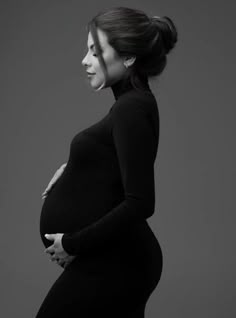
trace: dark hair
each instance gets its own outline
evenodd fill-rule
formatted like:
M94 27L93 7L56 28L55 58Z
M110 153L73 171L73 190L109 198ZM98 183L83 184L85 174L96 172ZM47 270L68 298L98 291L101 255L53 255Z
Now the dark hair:
M115 7L98 13L88 24L87 29L91 32L98 55L99 61L105 73L106 71L106 66L102 56L98 38L97 35L97 27L107 34L108 42L117 52L120 57L127 57L136 56L136 60L130 68L131 83L136 89L139 84L139 78L144 78L144 79L156 77L162 73L167 63L167 54L174 48L177 41L177 30L172 20L168 16L160 17L148 17L143 11L125 7Z

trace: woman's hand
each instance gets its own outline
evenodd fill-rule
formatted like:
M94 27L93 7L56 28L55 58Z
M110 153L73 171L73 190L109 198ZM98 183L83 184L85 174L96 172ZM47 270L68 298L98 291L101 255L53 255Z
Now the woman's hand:
M64 163L55 173L53 177L50 181L44 192L42 194L42 199L45 199L49 193L50 191L53 187L62 174L67 164L68 163Z
M45 250L45 252L50 254L50 257L51 261L57 261L58 264L64 268L70 263L71 263L76 256L70 255L64 250L61 242L63 234L64 233L58 233L54 234L45 234L45 237L49 240L51 240L55 242Z
M61 259L57 260L57 264L64 268L65 269L76 257L77 256L70 255L69 256L62 260Z

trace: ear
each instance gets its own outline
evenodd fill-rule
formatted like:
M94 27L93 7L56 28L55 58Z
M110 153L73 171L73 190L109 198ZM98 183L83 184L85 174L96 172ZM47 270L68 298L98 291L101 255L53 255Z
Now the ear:
M131 57L125 57L124 62L124 63L128 68L130 66L135 62L136 58L135 56Z

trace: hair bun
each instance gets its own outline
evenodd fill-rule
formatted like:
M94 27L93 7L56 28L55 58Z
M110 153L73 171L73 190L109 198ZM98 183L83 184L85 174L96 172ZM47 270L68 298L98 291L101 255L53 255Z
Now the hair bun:
M151 22L157 24L161 33L163 44L164 45L166 54L167 54L174 48L177 41L177 31L176 27L173 22L170 18L166 16L162 17L157 16L153 16L151 19Z
M135 56L136 58L135 62L127 73L130 76L133 87L142 87L136 79L137 78L143 79L152 78L160 75L166 67L167 61L167 55L172 48L174 47L177 40L177 32L174 24L171 19L167 17L149 16L141 10L134 9L127 7L123 7L119 6L104 10L95 16L88 24L88 31L90 31L94 41L96 50L99 50L99 41L97 33L98 29L102 30L107 36L108 43L110 44L120 57ZM106 76L106 64L101 53L98 57L99 62L104 69L104 73Z

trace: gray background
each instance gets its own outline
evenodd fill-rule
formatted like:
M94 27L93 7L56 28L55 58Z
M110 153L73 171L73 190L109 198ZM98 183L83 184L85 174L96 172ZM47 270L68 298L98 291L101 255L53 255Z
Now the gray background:
M0 30L1 34L0 77L1 84L0 125L1 151L0 206L1 210L0 231L0 260L1 318L34 317L47 292L62 270L59 266L49 261L39 236L39 220L42 203L41 194L58 167L68 159L70 141L76 133L102 118L112 106L114 99L110 88L95 93L89 85L81 62L86 50L87 36L85 26L89 19L102 9L120 5L141 9L151 15L166 15L171 17L178 27L179 41L175 50L168 57L168 66L158 81L150 83L158 102L161 122L160 141L156 165L156 210L149 223L161 244L164 256L164 265L161 281L147 304L146 317L179 318L210 318L235 317L235 259L235 179L236 175L235 160L235 47L235 1L191 1L187 0L131 1L79 1L10 1L0 1Z

